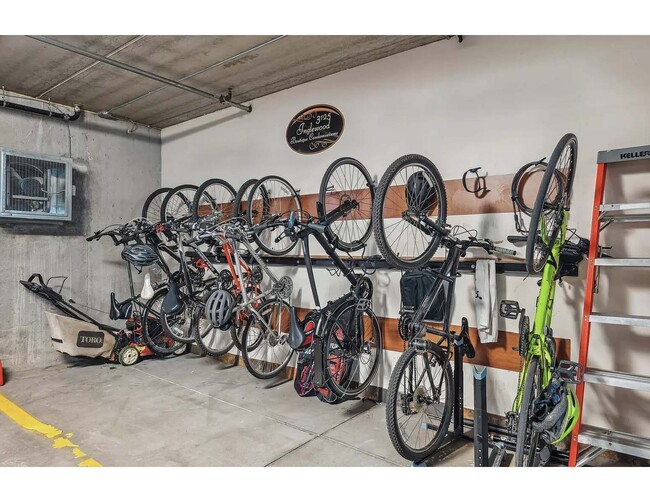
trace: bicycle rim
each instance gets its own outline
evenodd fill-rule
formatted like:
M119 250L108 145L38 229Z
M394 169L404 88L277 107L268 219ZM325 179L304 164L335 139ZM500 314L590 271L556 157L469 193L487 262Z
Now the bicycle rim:
M286 217L291 212L300 213L301 209L300 199L293 187L285 179L275 176L269 176L259 180L252 189L249 196L247 207L247 219L250 225L255 225L268 222L280 216ZM267 228L256 234L254 238L259 247L268 254L276 256L284 255L292 249L297 243L284 235L285 228L280 225Z
M539 439L539 433L532 431L532 415L534 404L542 392L541 371L539 363L539 359L535 357L531 361L526 372L526 376L523 395L520 407L517 429L517 436L515 456L515 466L534 466L537 462L537 456L536 452Z
M386 412L389 435L395 448L403 457L413 461L419 461L433 453L443 442L451 420L453 401L452 372L448 361L441 349L418 351L411 346L399 359L390 379Z
M231 217L233 209L233 204L235 196L234 188L224 180L215 178L204 182L195 193L192 206L194 220L208 216L214 217L216 224Z
M574 134L566 134L557 144L550 159L538 191L530 222L526 253L526 261L528 272L532 274L539 274L545 266L552 249L560 233L563 220L563 211L568 208L577 158L577 140Z
M178 349L181 344L169 337L163 328L160 317L160 313L165 294L168 292L166 288L158 291L147 303L142 315L142 327L144 339L147 345L153 353L163 356L172 354Z
M144 203L142 213L142 217L153 223L156 223L160 221L161 207L163 201L168 192L172 189L169 188L160 188L151 193Z
M420 267L430 260L440 244L442 235L431 228L426 222L432 221L443 228L446 222L447 203L444 183L435 165L423 156L417 155L406 155L396 160L384 174L377 189L376 201L373 208L373 223L375 238L380 251L389 264L402 269L411 269Z
M343 217L333 222L326 230L332 240L336 239L336 247L345 252L350 252L361 248L370 236L372 229L372 208L374 197L374 188L371 177L365 167L358 161L352 158L340 158L329 166L323 178L319 193L319 200L323 207L325 214L339 207L348 201L356 203L357 207L353 209Z
M180 185L169 191L161 205L160 221L165 222L183 220L187 220L193 218L192 206L195 194L198 187L194 185Z
M241 186L237 192L233 205L232 216L235 217L241 217L246 218L246 213L247 205L250 193L254 185L257 183L258 179L249 179Z
M284 370L293 354L293 350L287 342L290 315L289 305L285 302L280 300L271 300L260 307L257 316L251 311L242 336L242 357L247 368L251 374L260 379L266 379L274 377Z
M371 310L357 310L356 304L352 304L345 307L335 314L333 320L328 323L324 337L324 368L328 387L339 397L345 399L356 396L368 387L376 374L381 360L382 342L381 330L377 319Z

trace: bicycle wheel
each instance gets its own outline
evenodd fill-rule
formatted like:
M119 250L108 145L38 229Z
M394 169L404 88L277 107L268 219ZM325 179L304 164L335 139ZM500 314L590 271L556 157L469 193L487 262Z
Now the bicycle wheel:
M300 214L301 208L300 198L292 186L283 178L276 176L268 176L259 180L252 188L249 197L246 210L249 226L271 222L281 216L287 216L292 211ZM284 236L284 226L273 226L260 231L254 235L254 240L261 249L270 255L277 256L284 255L294 248L297 243L292 241L289 237Z
M190 343L194 342L194 333L193 324L195 307L189 303L185 305L183 312L177 315L173 315L161 314L161 322L163 329L168 336L178 342L183 343Z
M192 203L192 215L195 220L207 216L215 216L216 222L217 223L230 218L233 210L232 206L236 194L234 188L227 182L221 179L214 178L206 181L198 187L194 196Z
M181 344L170 337L164 331L160 317L160 312L164 298L167 292L167 288L165 287L156 291L153 297L147 303L142 314L142 333L145 343L153 353L162 356L170 355L180 348Z
M535 401L539 398L542 390L541 379L541 369L539 365L539 359L536 357L531 360L527 370L523 395L520 407L517 429L517 435L515 457L515 465L519 467L522 466L534 466L539 462L536 453L539 438L539 433L533 431L531 419Z
M160 221L166 222L191 219L193 216L192 205L195 193L198 187L196 185L184 184L171 189L167 194L163 200L160 211Z
M372 180L366 168L358 161L352 158L340 158L329 166L323 178L319 193L319 200L326 214L348 201L355 201L359 205L343 217L332 223L326 230L327 237L336 243L337 248L345 252L350 252L360 249L370 236L372 229L372 209L375 192Z
M446 222L447 210L446 193L444 183L435 165L424 156L411 154L399 158L392 163L384 174L378 186L376 198L373 208L373 230L379 250L389 264L400 269L412 269L421 267L430 260L441 242L442 235L431 227L432 222L443 228Z
M382 351L382 332L378 321L373 311L369 308L362 310L357 309L356 303L351 303L335 312L324 333L324 369L327 385L337 396L343 399L348 399L358 395L367 388L377 373L381 359Z
M168 188L159 188L150 194L143 205L142 213L142 217L154 223L160 222L161 208L162 203L167 193L172 189Z
M232 216L246 218L246 211L248 199L252 188L257 183L258 179L253 178L246 181L239 189L234 200L232 211Z
M203 307L199 306L194 311L192 327L194 339L201 350L211 356L221 356L231 350L235 344L233 336L231 332L235 327L233 325L231 330L222 330L211 325L207 320L205 316Z
M285 369L294 352L287 342L290 315L289 304L279 299L275 299L264 303L258 310L258 315L251 311L242 335L242 357L245 365L251 374L260 379L267 379L275 377Z
M452 414L454 389L451 367L445 353L437 345L429 344L426 350L418 350L413 346L409 347L400 357L390 378L386 408L386 418L389 435L393 445L401 456L416 463L430 455L440 447L448 430Z
M545 266L552 249L560 233L563 221L565 209L568 209L577 158L577 139L574 134L568 133L557 144L552 154L540 185L531 217L526 250L526 266L529 274L539 274Z

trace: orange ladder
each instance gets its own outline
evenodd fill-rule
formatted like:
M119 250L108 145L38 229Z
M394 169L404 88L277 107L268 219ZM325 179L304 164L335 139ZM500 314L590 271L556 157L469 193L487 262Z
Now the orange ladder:
M650 377L588 367L588 353L591 325L595 323L650 327L650 317L634 315L617 315L593 312L594 295L597 291L597 270L602 267L650 267L650 258L605 258L598 256L600 232L609 224L616 223L650 221L650 202L639 202L603 204L606 174L608 168L618 163L635 160L650 159L650 146L644 146L599 152L590 238L590 244L581 332L579 360L585 370L583 382L577 386L577 398L580 404L580 416L572 433L569 460L569 466L584 466L606 449L645 458L650 458L650 439L622 432L614 431L582 424L582 418L585 384L600 384L631 389L650 391ZM586 449L579 451L579 444L587 445ZM630 214L630 210L640 210L645 212Z

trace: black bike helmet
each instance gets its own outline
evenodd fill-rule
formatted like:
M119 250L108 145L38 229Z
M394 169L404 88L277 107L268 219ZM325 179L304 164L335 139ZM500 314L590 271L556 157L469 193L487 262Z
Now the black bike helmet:
M410 210L429 212L436 201L436 191L430 182L426 177L424 173L420 171L409 176L406 187L406 200L407 208Z
M122 259L138 267L143 267L153 265L158 260L158 256L154 249L150 246L145 244L135 244L133 245L128 245L123 248L121 255Z
M214 326L221 329L229 329L234 305L234 297L230 292L222 289L217 289L211 293L206 302L205 307L205 314L208 321Z

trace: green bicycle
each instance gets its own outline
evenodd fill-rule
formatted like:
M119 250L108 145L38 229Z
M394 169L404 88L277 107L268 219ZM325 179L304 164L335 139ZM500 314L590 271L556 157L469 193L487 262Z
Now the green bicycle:
M511 412L506 414L510 428L517 433L515 460L516 466L530 466L543 465L550 459L550 446L558 443L569 434L575 425L579 412L579 406L573 389L567 385L579 383L582 377L582 367L570 361L557 361L556 345L551 324L553 305L557 282L564 275L566 261L575 265L588 251L589 244L587 240L580 238L577 244L567 241L567 228L569 205L577 158L577 137L567 133L557 144L544 171L533 209L527 237L509 237L509 242L526 241L526 262L528 273L532 275L542 274L532 330L529 318L516 301L503 300L500 305L500 316L512 319L519 319L519 353L523 361L519 377L518 389ZM513 187L513 194L521 191Z

